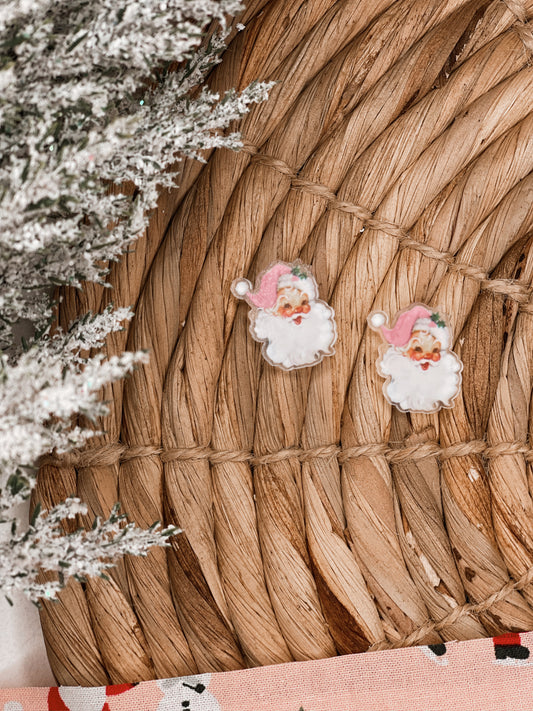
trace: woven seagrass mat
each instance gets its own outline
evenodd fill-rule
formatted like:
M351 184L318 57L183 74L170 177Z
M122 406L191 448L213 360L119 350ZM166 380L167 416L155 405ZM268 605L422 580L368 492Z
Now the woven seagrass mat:
M248 28L236 36L210 80L213 89L241 88L254 79L277 79L268 101L254 108L238 127L246 143L243 152L216 151L205 156L208 163L184 162L179 190L163 195L145 235L109 274L110 290L90 285L82 292L65 292L59 320L65 324L78 313L101 310L108 303L133 306L136 314L128 329L109 338L107 353L150 348L150 364L103 393L112 410L87 450L42 463L37 494L47 506L74 492L90 505L90 516L106 514L116 501L143 527L161 519L184 528L170 548L123 561L106 581L69 584L57 604L45 603L41 618L52 668L61 684L99 685L316 658L367 650L533 629L533 477L531 392L533 379L533 65L532 0L309 0L250 1L242 19ZM402 415L385 401L375 363L381 339L365 325L370 310L378 308L392 315L414 301L439 306L450 318L464 367L462 391L453 408L434 415ZM248 332L247 306L230 295L235 277L254 277L274 261L298 259L313 266L322 297L335 308L339 337L335 355L314 367L286 373L267 364Z

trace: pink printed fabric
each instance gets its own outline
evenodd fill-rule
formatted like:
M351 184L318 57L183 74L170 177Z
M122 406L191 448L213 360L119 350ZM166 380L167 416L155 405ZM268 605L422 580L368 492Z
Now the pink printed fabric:
M0 690L0 711L533 711L533 632L521 634L510 634L490 639L345 656L325 660L301 662L229 672L144 682L138 684L91 688L69 687L10 689Z

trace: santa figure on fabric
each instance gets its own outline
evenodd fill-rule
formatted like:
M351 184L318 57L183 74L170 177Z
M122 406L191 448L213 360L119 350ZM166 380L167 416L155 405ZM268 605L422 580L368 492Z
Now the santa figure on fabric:
M522 643L520 633L508 632L497 636L492 637L495 663L509 666L530 664L530 649ZM447 645L443 642L419 647L424 653L424 654L438 664L444 665L448 665L447 652Z
M382 312L375 312L369 318L370 327L380 332L389 347L381 351L381 356L377 363L379 373L387 379L383 389L386 399L400 410L406 412L435 412L442 407L451 407L460 389L462 365L456 354L451 351L452 339L450 330L443 317L437 311L432 311L423 305L417 303L398 315L392 328L386 328L387 316Z
M232 286L232 292L239 298L244 298L252 308L250 312L250 331L254 339L263 343L263 355L268 362L285 370L315 365L324 357L334 353L333 346L337 336L333 309L318 297L318 288L309 268L299 263L289 264L278 262L260 276L258 289L253 293L251 283L245 279L237 279Z
M211 674L201 674L193 676L165 679L146 682L142 684L124 684L96 687L51 687L48 694L48 711L132 711L136 709L144 711L220 711L220 705L208 688Z

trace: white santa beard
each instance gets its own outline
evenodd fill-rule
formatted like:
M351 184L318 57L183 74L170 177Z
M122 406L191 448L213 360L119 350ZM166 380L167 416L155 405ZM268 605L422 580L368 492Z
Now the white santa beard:
M384 376L390 376L390 380L384 385L384 391L389 400L403 411L420 412L433 412L442 407L450 407L459 389L461 364L455 353L449 352L441 353L440 361L431 363L429 368L425 371L414 361L397 351L392 345L385 353L379 363L380 372Z
M252 325L252 332L256 338L266 342L263 351L266 358L273 364L287 369L311 365L319 361L322 357L333 353L332 347L336 337L336 333L333 317L333 310L322 301L312 301L310 305L310 310L308 314L301 314L302 320L300 324L293 323L292 320L270 313L264 310L259 310Z

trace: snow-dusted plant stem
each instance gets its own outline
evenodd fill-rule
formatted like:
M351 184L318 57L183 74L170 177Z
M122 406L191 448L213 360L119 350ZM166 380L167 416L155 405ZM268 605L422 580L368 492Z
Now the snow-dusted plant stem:
M181 156L196 157L204 148L221 147L239 150L239 134L224 135L223 129L247 112L251 103L265 100L269 85L255 83L239 94L231 91L221 98L201 85L223 50L227 19L241 8L234 0L0 0L0 522L12 530L0 547L0 592L23 590L32 599L54 597L67 575L102 574L111 559L124 553L145 554L150 545L164 545L170 532L156 528L146 533L131 526L122 529L115 510L107 522L98 522L94 531L60 537L61 521L85 511L83 504L74 498L47 513L38 512L29 527L17 520L10 509L29 496L35 483L34 468L40 456L52 450L60 452L82 445L95 432L70 426L78 413L93 419L104 414L98 393L102 385L125 375L147 356L143 353L128 353L105 361L102 357L83 358L81 354L95 348L131 314L124 310L85 317L66 332L51 332L52 305L48 296L51 285L66 284L81 288L83 280L104 282L106 272L102 265L118 258L143 230L161 189L175 185L173 167ZM23 319L31 320L36 334L27 345L14 343L13 326ZM35 581L40 568L62 572L57 582L44 587ZM203 32L214 19L222 30L205 42ZM135 193L109 191L109 184L135 184Z

